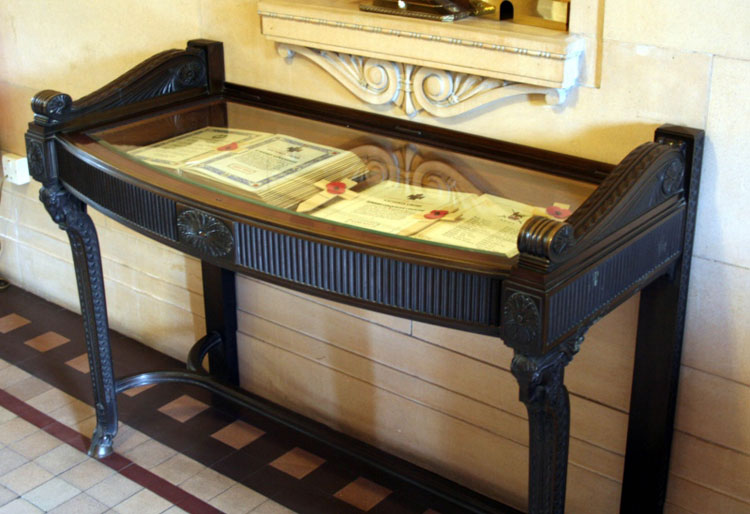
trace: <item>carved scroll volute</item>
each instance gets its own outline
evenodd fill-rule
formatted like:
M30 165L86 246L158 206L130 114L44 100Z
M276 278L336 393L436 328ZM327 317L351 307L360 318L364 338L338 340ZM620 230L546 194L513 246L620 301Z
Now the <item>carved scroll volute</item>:
M533 216L524 223L519 235L518 240L519 253L542 258L554 262L561 260L566 253L575 245L574 230L569 223L551 219L543 216Z
M169 50L155 55L93 93L73 102L69 95L53 90L44 90L35 95L31 102L36 124L45 127L53 127L82 115L93 112L100 112L160 96L195 88L209 88L208 54L220 53L220 43L205 41L196 41L189 43L187 50ZM218 71L223 81L223 64Z
M661 204L681 194L684 188L685 161L682 149L672 144L658 143L645 143L634 150L614 169L587 200L577 209L565 223L535 215L524 224L518 236L519 262L521 266L539 271L547 271L552 266L570 259L627 225Z

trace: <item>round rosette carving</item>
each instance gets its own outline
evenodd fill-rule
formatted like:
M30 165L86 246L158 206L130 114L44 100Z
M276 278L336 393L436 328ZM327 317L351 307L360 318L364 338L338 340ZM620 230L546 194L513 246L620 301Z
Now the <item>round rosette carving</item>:
M182 64L177 70L175 76L175 84L178 89L202 86L205 78L205 66L200 62L194 60Z
M32 111L38 114L53 117L57 117L69 110L72 106L72 100L69 95L53 90L45 90L36 94L32 99L31 103Z
M27 140L27 159L29 171L32 177L36 180L42 182L45 174L44 155L42 144L39 142Z
M233 248L234 239L231 232L223 222L208 213L192 209L181 212L177 219L177 223L179 238L182 242L204 254L214 257L221 257L230 254Z
M572 226L568 224L564 224L555 232L550 244L550 258L553 260L562 256L565 251L574 243L574 231Z
M46 112L52 115L58 115L69 109L72 104L72 100L70 96L66 94L58 94L49 99L46 104Z
M506 301L503 310L503 328L507 344L514 346L528 346L537 340L541 331L539 310L536 304L531 297L522 293L513 293Z

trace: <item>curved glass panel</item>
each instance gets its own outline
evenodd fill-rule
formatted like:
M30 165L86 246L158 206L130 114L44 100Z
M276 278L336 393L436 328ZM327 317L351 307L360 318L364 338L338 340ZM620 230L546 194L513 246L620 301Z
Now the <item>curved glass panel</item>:
M324 231L327 224L342 225L403 238L513 257L516 253L516 239L521 226L532 214L564 219L595 189L593 185L395 138L379 136L362 131L231 102L221 101L189 108L88 134L108 147L159 172L222 194L314 219Z

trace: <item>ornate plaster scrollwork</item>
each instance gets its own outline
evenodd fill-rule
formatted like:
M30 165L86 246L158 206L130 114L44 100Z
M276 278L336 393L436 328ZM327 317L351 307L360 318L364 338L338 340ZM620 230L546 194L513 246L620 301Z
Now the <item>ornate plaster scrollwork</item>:
M409 64L328 51L294 45L279 43L277 49L280 55L290 61L297 53L317 64L361 100L372 105L383 105L394 104L410 117L415 117L421 110L435 117L453 117L497 102L501 100L522 95L544 95L548 104L557 105L565 102L566 90L525 84Z

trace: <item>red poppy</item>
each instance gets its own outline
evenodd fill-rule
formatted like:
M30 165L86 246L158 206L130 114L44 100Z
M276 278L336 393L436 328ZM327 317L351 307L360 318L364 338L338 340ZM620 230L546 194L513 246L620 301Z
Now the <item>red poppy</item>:
M326 191L331 194L338 195L345 193L347 188L346 184L342 182L329 182L326 187Z
M228 144L217 148L218 151L228 151L235 150L238 148L238 144L235 142Z
M424 214L425 219L438 219L442 218L448 214L448 210L433 210L428 213Z
M561 219L565 219L569 217L572 213L569 209L566 209L553 205L546 209L547 214L555 218Z

